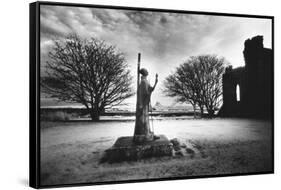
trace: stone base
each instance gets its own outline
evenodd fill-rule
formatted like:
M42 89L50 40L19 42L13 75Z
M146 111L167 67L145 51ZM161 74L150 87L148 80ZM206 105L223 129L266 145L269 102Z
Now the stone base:
M172 156L173 154L173 147L172 143L170 143L166 136L162 135L159 135L160 138L152 141L145 142L141 144L138 144L134 143L133 138L132 136L118 138L114 145L110 149L106 150L105 160L104 161L112 162L116 162L134 160L138 160L144 158L155 157L168 156Z

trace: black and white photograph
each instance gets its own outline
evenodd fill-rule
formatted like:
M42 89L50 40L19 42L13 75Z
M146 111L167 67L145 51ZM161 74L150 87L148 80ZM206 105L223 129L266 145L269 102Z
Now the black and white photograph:
M273 173L273 128L274 106L273 70L274 66L273 55L273 17L268 16L241 15L155 9L106 6L39 3L38 37L40 46L37 52L40 58L37 83L38 107L38 124L39 144L38 148L39 160L38 179L41 187L69 185L110 183L157 180L183 179L207 177Z

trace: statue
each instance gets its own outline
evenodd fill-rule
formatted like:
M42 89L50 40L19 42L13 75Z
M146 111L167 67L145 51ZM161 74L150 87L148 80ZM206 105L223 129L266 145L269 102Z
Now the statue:
M144 68L140 69L140 58L141 54L139 52L138 56L137 79L137 92L136 115L134 136L129 136L119 137L111 148L107 149L105 156L101 159L104 161L115 162L127 160L138 160L144 158L152 157L169 156L173 156L173 145L168 139L165 135L155 135L153 130L151 130L149 120L149 111L151 107L150 100L151 95L155 88L157 84L158 80L158 76L156 73L155 82L151 87L147 79L148 71ZM141 76L141 82L140 79L140 74Z
M136 119L135 125L134 138L134 142L139 143L150 141L152 141L158 138L151 129L150 126L149 119L150 101L150 97L156 86L158 81L158 75L156 74L154 86L152 87L147 80L148 72L145 68L143 68L139 70L139 74L141 74L141 81L138 86L137 95Z

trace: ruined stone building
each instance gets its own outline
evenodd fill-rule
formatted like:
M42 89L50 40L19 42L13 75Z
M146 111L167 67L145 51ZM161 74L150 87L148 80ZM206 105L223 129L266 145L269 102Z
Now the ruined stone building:
M251 39L247 39L244 44L244 48L243 55L244 53L245 66L233 69L231 66L227 68L223 77L223 105L219 113L220 116L231 117L271 117L273 113L273 54L271 49L264 48L263 43L263 36L256 36Z

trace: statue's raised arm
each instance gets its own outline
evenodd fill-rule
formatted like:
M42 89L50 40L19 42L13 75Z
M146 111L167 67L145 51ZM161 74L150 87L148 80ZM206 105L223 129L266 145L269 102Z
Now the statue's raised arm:
M153 87L152 88L152 92L154 90L158 82L158 74L156 74L155 77L155 82Z

